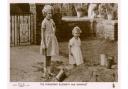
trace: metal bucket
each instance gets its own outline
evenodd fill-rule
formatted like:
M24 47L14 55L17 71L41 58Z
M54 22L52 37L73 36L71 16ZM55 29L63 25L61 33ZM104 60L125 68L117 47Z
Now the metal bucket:
M64 69L61 69L57 75L56 78L59 82L61 82L67 77L64 71Z

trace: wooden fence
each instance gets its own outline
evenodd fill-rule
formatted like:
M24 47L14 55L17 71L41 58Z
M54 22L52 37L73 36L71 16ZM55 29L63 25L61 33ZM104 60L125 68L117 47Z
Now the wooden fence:
M24 14L22 15L11 15L10 18L10 42L11 46L15 46L26 45L31 45L29 44L33 43L34 37L33 35L34 33L32 20L31 16L32 18L31 14Z

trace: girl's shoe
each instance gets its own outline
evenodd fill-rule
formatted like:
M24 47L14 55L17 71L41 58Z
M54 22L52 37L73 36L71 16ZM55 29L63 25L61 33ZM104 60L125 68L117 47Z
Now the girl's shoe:
M53 73L49 73L49 77L50 76L52 77L56 75Z

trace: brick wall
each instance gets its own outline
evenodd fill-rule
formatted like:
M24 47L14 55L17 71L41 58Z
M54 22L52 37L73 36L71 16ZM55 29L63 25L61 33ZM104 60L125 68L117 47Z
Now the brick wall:
M96 37L99 38L107 39L112 40L117 40L118 38L117 34L118 36L118 25L117 20L97 20L95 23L95 25Z

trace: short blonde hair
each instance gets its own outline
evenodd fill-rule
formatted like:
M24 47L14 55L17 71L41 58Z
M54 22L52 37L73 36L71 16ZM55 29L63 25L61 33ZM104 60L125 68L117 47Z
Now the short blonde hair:
M51 11L53 15L54 11L54 10L53 6L49 5L45 5L43 9L42 10L43 15L46 16L47 12L50 11Z
M74 32L82 33L81 29L77 26L75 26L72 31L72 34L74 34Z

